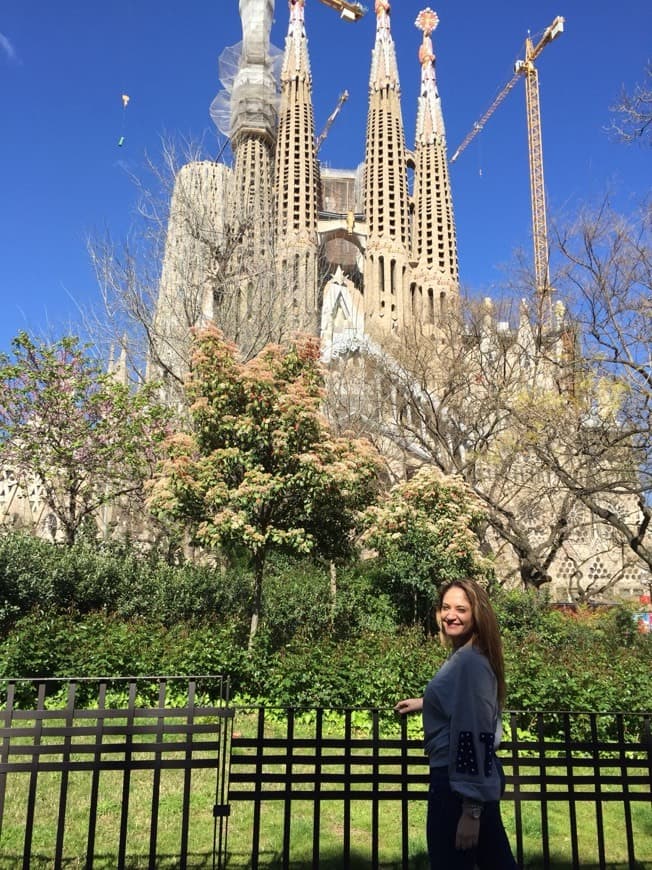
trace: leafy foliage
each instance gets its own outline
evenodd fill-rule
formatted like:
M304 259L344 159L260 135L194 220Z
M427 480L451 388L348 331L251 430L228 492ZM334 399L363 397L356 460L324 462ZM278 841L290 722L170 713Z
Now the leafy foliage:
M324 705L393 707L397 698L420 693L446 655L438 641L418 627L405 627L388 594L380 594L368 561L339 568L334 589L329 569L311 560L272 555L265 584L265 619L249 651L247 610L253 586L252 572L240 568L225 571L211 564L172 566L117 544L94 547L82 540L69 548L17 534L0 537L0 599L4 615L0 640L0 689L2 679L32 676L120 676L158 674L224 674L230 678L232 690L242 702L284 706ZM602 613L580 608L574 615L553 611L542 593L495 590L492 594L504 641L509 709L636 711L649 709L649 666L652 636L632 631L633 615L624 605ZM529 727L529 719L518 718L519 727Z
M0 679L28 676L121 676L155 674L221 674L230 677L231 686L240 703L300 707L326 706L392 708L399 697L420 694L447 654L436 639L425 637L419 628L403 629L392 634L356 629L337 640L325 633L317 638L298 633L286 644L274 649L261 631L248 653L246 647L246 630L234 622L212 619L166 626L151 618L126 620L98 611L81 617L64 613L48 616L36 613L23 618L0 644ZM531 633L526 641L505 633L505 647L508 681L508 710L644 711L649 708L649 673L650 637L638 637L633 647L619 647L605 630L610 618L600 614L586 621L574 619L565 614L549 613L543 633ZM520 727L527 727L529 719L519 719Z
M75 336L65 337L53 344L37 343L23 331L13 341L13 360L6 355L0 356L0 460L24 486L34 480L41 489L43 501L61 529L68 544L72 544L85 521L96 515L100 507L139 494L155 463L156 448L164 436L167 411L154 401L155 384L143 385L136 393L107 373Z
M315 339L305 339L286 349L270 345L248 363L237 362L236 349L214 327L197 332L191 377L187 389L193 426L191 432L174 435L168 442L168 456L158 470L149 502L155 514L186 520L196 541L210 550L223 550L231 554L246 553L255 578L250 636L255 636L262 605L262 580L267 555L274 550L302 554L316 552L333 559L349 552L354 512L372 499L378 460L368 443L332 435L321 415L322 377L318 361L319 349Z
M173 566L152 555L145 557L128 546L115 542L103 542L101 546L81 540L66 548L20 532L0 536L0 630L8 631L14 622L33 611L44 616L57 612L84 614L99 610L113 614L122 619L143 618L154 619L165 625L194 621L208 615L224 618L242 618L251 594L252 578L241 571L220 571L212 564L197 564L186 562Z
M391 598L398 610L401 622L431 627L432 611L439 587L450 580L462 577L472 577L487 581L492 575L492 564L481 555L478 539L475 532L483 517L482 511L468 487L460 479L444 477L434 466L425 466L409 481L397 484L379 504L371 506L364 512L363 521L366 528L361 538L362 544L376 551L375 572L377 586Z

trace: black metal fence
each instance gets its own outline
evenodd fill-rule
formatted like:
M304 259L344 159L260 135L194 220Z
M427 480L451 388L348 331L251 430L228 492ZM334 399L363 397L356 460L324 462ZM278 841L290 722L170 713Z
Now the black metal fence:
M220 677L162 677L154 679L38 681L33 689L22 681L9 681L0 715L0 867L157 867L406 868L427 867L424 827L428 775L416 718L399 720L390 710L277 710L228 707L228 685ZM520 864L529 868L615 867L652 867L652 714L552 713L512 713L506 717L507 731L500 752L508 783L502 810Z
M341 710L334 720L333 711L316 710L308 719L303 711L256 710L256 731L247 737L234 731L232 742L229 803L252 802L251 867L258 868L263 851L274 852L279 867L349 866L426 868L424 824L428 775L420 736L408 736L408 720L402 719L399 732L390 711ZM649 714L551 713L512 712L507 715L508 730L499 752L508 782L503 804L519 865L530 867L652 867L652 741ZM323 809L335 805L341 831L337 854L324 839ZM311 846L297 851L293 828L305 824L305 812L311 813ZM360 837L360 816L366 816L366 825ZM265 811L273 817L266 826Z
M226 707L228 684L220 677L130 678L8 681L2 712L0 760L0 868L65 867L74 858L76 867L192 867L189 855L198 848L192 828L197 775L203 772L201 791L211 791L212 843L203 843L202 867L210 854L213 867L222 867L226 840L226 798L231 710ZM134 839L134 816L147 838L136 837L136 853L127 844ZM67 845L70 829L84 828L84 835ZM173 777L173 809L161 807L170 797L169 771ZM8 816L14 833L13 844L6 848ZM15 831L23 832L22 848L18 855ZM97 835L100 827L109 828L103 837ZM175 831L174 840L169 837L171 824ZM166 834L165 846L159 841Z

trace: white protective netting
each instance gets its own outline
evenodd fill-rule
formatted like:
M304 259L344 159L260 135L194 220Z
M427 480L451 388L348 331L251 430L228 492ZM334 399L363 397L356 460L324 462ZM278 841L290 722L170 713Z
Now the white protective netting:
M210 117L220 133L228 137L231 133L231 99L234 82L242 61L242 41L231 46L227 46L218 57L218 75L222 88L213 100L209 108ZM277 85L277 92L275 96L275 108L278 108L280 74L282 65L283 53L281 49L270 44L268 52L268 64Z

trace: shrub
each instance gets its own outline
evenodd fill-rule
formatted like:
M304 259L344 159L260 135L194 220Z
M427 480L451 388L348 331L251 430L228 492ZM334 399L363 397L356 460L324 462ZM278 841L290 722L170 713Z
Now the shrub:
M169 625L185 620L202 619L211 613L230 618L246 610L252 579L241 571L222 572L213 565L198 565L187 562L174 567L153 555L143 555L129 546L114 542L96 543L83 539L68 548L21 533L0 534L0 630L7 630L11 624L35 609L45 613L75 611L81 614L102 610L126 618L151 617Z
M51 611L57 604L51 577L51 567L54 545L24 533L19 532L0 535L0 628L4 630L16 620L38 605L44 612Z
M4 634L0 646L0 678L223 674L230 678L233 692L270 706L393 706L398 698L420 694L446 654L437 639L398 624L394 603L376 587L374 573L365 562L338 567L334 602L328 566L278 556L271 560L264 600L264 621L251 650L247 651L250 574L238 567L228 570L186 563L175 567L117 544L93 546L85 540L67 549L14 532L0 538L0 620ZM572 616L551 610L542 594L496 591L493 597L504 639L509 708L527 710L643 711L649 708L649 666L652 636L636 633L631 611L624 606L603 613L582 609Z
M437 640L425 638L420 629L407 629L395 635L367 632L339 642L325 637L317 643L298 637L269 661L267 670L252 687L254 696L272 706L312 707L392 707L402 697L421 694L445 655Z

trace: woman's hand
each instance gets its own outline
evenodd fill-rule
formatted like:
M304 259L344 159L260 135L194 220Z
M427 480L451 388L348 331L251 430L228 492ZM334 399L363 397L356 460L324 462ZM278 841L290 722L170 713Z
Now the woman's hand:
M423 711L423 698L408 698L400 701L395 705L394 709L397 713L404 714Z
M477 846L479 840L480 824L480 818L475 818L463 811L460 817L456 831L455 848L458 850L468 850Z

